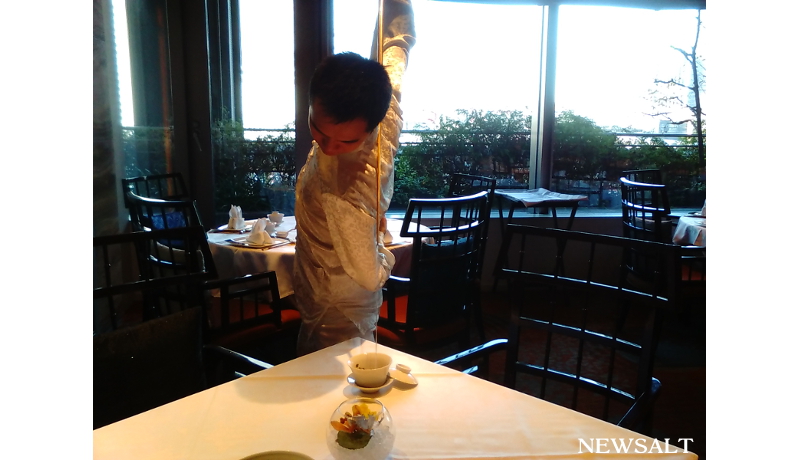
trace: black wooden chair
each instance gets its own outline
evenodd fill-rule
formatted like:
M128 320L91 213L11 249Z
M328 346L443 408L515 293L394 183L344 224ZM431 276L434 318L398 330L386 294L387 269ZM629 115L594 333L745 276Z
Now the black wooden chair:
M657 169L624 171L627 176L620 178L622 199L622 220L624 237L671 244L676 222L672 217L667 188L663 183L661 171ZM674 304L679 306L681 310L688 313L691 304L705 301L706 261L706 248L691 246L681 248L682 258L681 279ZM648 266L653 260L646 254L641 254L633 247L626 252L627 264L633 282L640 284L652 282L653 267Z
M147 231L95 237L93 254L95 271L95 332L112 330L126 324L135 324L145 320L200 305L202 301L201 290L204 282L218 276L207 242L204 230L199 226L173 229Z
M409 278L391 276L384 288L384 298L378 325L378 342L397 349L411 352L457 342L465 349L469 343L474 291L472 287L482 250L484 228L487 224L486 191L471 196L435 199L410 199L399 235L413 238L411 269ZM418 230L427 222L429 230Z
M300 313L281 298L275 271L271 271L205 282L206 291L218 291L218 295L210 295L206 297L206 343L217 345L275 364L282 363L296 357L296 342L301 322Z
M169 201L180 201L187 200L189 196L181 173L168 173L126 178L122 179L123 197L130 190L136 195L143 197L159 199ZM130 207L126 196L125 203L126 207Z
M668 243L672 241L673 225L666 185L661 184L638 182L624 177L620 178L621 188L622 219L623 225L623 237Z
M101 316L105 311L111 315L110 327L99 328L96 320L94 330L93 358L94 428L100 427L178 399L231 379L270 367L267 363L222 347L204 343L203 308L194 302L200 296L187 293L185 309L148 320L140 315L124 325L115 319L123 305L134 306L166 289L184 292L189 289L202 290L202 282L216 275L208 266L182 269L163 276L153 271L148 277L126 270L135 251L159 246L162 239L181 240L191 249L197 239L206 236L200 227L187 227L179 229L129 233L94 238L95 263L94 288L95 316Z
M491 215L491 211L494 201L494 195L496 187L496 179L483 176L460 173L454 173L451 177L447 194L448 197L469 196L484 190L488 192L486 205L487 209L486 219L490 219ZM480 339L485 339L485 333L483 324L481 298L481 281L485 256L485 252L489 233L489 226L488 222L484 229L482 248L478 266L473 283L473 311L475 315L475 320Z
M255 273L240 277L222 279L206 282L204 299L207 311L206 325L210 328L208 332L209 340L240 352L272 362L282 362L294 358L295 348L285 346L299 330L299 313L296 309L285 308L278 291L274 273ZM172 201L137 196L131 189L126 192L130 206L132 227L147 230L164 227L173 228L185 225L202 225L194 200ZM163 242L179 251L181 247L180 241ZM204 238L202 245L208 249L208 242ZM284 343L279 345L281 339Z
M125 194L130 216L132 231L137 232L149 232L163 230L176 230L188 227L198 227L201 231L203 236L191 241L192 247L186 247L187 242L181 239L173 239L163 238L157 241L157 246L150 248L142 248L136 253L141 277L146 278L164 277L176 271L184 269L187 264L207 265L214 268L214 278L218 277L216 271L206 236L194 200L183 200L171 201L140 196L128 189ZM202 291L195 289L188 291L172 287L157 292L153 301L149 302L147 313L157 317L183 310L187 307L187 295L196 296ZM202 298L193 299L193 306L202 303ZM158 309L152 308L157 304Z
M663 175L660 169L639 169L637 170L624 170L622 175L632 182L655 184L664 184Z
M662 318L675 294L675 273L680 272L680 248L674 245L596 234L509 224L503 250L507 255L502 271L510 281L509 295L512 300L511 320L508 341L499 340L439 361L443 365L474 372L487 362L489 353L505 351L504 385L645 434L649 433L653 405L662 385L652 373ZM625 253L630 246L656 259L658 282L651 285L649 291L638 290L629 285Z

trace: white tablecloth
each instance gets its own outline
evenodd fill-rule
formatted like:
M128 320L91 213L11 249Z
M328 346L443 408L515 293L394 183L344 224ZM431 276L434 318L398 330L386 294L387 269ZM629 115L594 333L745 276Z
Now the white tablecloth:
M588 200L588 196L584 195L573 195L554 192L541 188L536 189L525 190L515 189L496 189L495 194L506 198L512 201L517 202L525 206L526 208L534 206L571 206L580 201L584 201Z
M277 276L279 288L282 298L293 294L292 274L295 254L295 245L291 244L265 250L244 248L230 245L225 240L246 236L247 234L208 232L208 238L212 255L220 278L225 278L266 271L275 271ZM405 277L410 273L412 239L399 237L402 220L394 219L387 219L387 228L393 237L392 245L387 244L387 248L392 252L396 260L392 274ZM289 236L292 240L296 237L294 216L285 216L283 222L276 227L276 231L289 231Z
M706 246L706 217L701 217L683 216L680 217L673 236L673 243L681 245Z
M374 343L353 339L211 389L93 431L94 460L150 459L192 459L237 460L258 452L284 450L304 453L315 459L332 459L325 442L330 415L342 401L361 394L346 383L348 356L376 349ZM409 365L420 384L416 388L404 389L391 386L373 395L383 402L394 419L396 438L391 456L396 459L473 459L588 458L607 459L656 457L660 459L697 459L696 455L683 450L683 444L668 445L579 413L395 350L378 345L379 351L392 355L394 362ZM635 443L628 455L616 455L611 439L646 444L649 453L634 455ZM580 438L587 443L594 439L607 439L604 453L588 453ZM658 450L671 453L649 454L655 441Z

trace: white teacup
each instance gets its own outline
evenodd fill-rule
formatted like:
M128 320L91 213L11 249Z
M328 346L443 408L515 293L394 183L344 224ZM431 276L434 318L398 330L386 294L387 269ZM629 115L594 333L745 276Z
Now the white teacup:
M351 369L353 378L358 386L366 388L373 388L381 386L386 382L389 372L389 368L392 362L392 358L388 355L381 353L364 353L351 357L348 363Z
M281 223L284 217L284 214L277 211L273 211L269 216L269 220L274 223L277 224Z

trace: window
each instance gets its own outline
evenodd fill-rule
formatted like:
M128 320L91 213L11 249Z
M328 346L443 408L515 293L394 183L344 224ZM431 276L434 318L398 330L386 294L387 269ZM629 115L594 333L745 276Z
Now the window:
M121 119L123 127L122 134L126 177L171 172L173 167L174 135L169 39L166 22L166 5L165 1L145 2L126 2L122 0L111 0L120 96Z
M696 137L680 137L681 133L695 134L692 123L676 124L672 122L693 119L689 106L693 105L694 93L685 87L656 84L655 80L667 81L673 79L689 87L693 81L691 65L675 47L691 52L697 33L697 10L653 10L634 8L566 5L559 7L556 91L555 96L557 120L553 164L553 188L565 192L590 193L590 205L619 207L618 180L625 169L660 168L666 177L672 205L680 207L701 207L705 198L705 186ZM677 97L681 102L669 106L659 103L659 98ZM698 47L702 49L705 31L701 28ZM704 74L703 60L698 59L701 82ZM648 134L670 134L671 137L653 137Z
M440 196L451 172L466 171L497 176L499 187L527 185L534 165L541 165L536 148L549 119L555 131L552 188L561 191L600 190L591 197L593 205L613 205L618 170L642 165L668 147L667 176L683 181L674 205L701 203L705 193L704 163L692 138L679 138L680 127L655 118L643 117L653 79L686 78L686 64L672 46L687 48L694 36L696 10L651 10L634 8L558 6L557 71L555 78L555 114L565 123L570 115L589 124L590 131L602 134L626 131L627 137L613 135L612 146L594 158L587 154L576 160L564 154L569 138L542 108L540 74L543 16L557 7L428 1L414 2L418 38L405 79L402 103L405 123L396 170L394 207L404 208L408 196ZM217 0L184 4L167 14L168 1L131 2L108 0L113 6L127 175L182 171L186 175L207 224L225 221L230 204L241 205L246 212L293 211L295 160L308 152L295 152L294 102L299 88L295 88L293 8L314 9L316 3L287 0ZM349 50L369 55L378 2L333 1L333 51ZM651 138L641 134L665 132L674 137ZM209 42L209 50L189 44Z
M258 137L260 132L250 129L280 129L293 126L295 114L294 79L293 12L293 0L239 0L242 59L242 122L246 131L245 135L249 140Z
M506 177L513 182L511 167L523 160L527 164L530 152L530 119L538 105L540 33L542 20L542 6L476 4L428 1L414 3L417 43L411 51L403 86L402 106L405 132L401 139L401 150L396 161L395 192L391 208L405 209L409 197L443 196L450 173L464 170L463 160L475 163L476 172ZM377 1L367 7L344 0L334 2L334 52L352 51L369 57L377 12ZM469 130L480 133L476 136L465 134Z
M246 218L262 217L274 210L292 214L294 207L295 162L294 130L295 102L293 28L293 0L238 0L238 31L233 25L231 34L239 33L241 47L241 96L239 102L242 117L225 113L216 121L213 132L215 189L215 214L219 221L224 221L232 204L241 207Z

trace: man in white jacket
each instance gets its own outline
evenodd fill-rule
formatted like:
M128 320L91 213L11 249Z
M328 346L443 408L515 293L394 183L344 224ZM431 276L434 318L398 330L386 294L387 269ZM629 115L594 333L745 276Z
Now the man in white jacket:
M303 355L354 337L373 339L382 300L381 288L387 279L394 264L394 257L383 245L384 219L378 219L387 211L393 193L394 160L402 127L402 112L399 106L402 79L407 65L409 49L415 44L413 13L410 0L385 0L384 13L383 66L353 53L343 53L327 57L316 69L309 88L309 128L314 139L310 153L297 181L295 213L297 225L297 239L294 272L295 301L302 317L302 324L298 340L298 355ZM378 209L377 175L380 170L380 209Z

